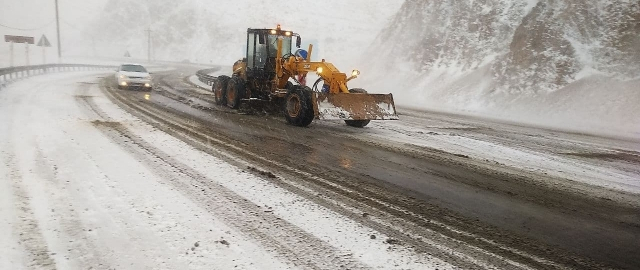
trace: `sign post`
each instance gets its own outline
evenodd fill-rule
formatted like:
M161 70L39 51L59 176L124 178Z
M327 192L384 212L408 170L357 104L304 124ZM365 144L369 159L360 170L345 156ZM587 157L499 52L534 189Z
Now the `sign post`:
M43 59L43 64L46 64L46 47L51 47L51 44L45 35L43 34L38 43L36 45L42 47Z
M29 47L29 43L25 43L25 48L26 66L29 66L30 64Z
M18 36L6 35L4 36L5 42L10 42L10 49L11 53L10 60L10 64L12 67L14 63L13 46L14 43L25 43L26 45L26 64L29 65L29 56L28 45L30 44L34 44L34 37Z
M14 42L10 42L10 67L13 67L14 65Z

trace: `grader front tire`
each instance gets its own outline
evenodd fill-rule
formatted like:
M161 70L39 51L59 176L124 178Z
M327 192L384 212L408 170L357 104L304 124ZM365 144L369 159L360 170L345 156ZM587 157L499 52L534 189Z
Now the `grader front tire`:
M306 127L312 122L315 117L313 107L311 93L311 89L307 87L293 86L289 90L286 96L285 101L285 106L284 111L285 117L288 123L295 126Z

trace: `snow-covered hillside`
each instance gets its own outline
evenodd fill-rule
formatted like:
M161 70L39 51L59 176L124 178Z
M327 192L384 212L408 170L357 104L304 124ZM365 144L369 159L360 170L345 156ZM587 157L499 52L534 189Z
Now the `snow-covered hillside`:
M193 0L178 2L166 0L109 0L103 13L89 28L93 35L99 34L102 44L110 44L100 53L104 55L121 56L128 50L133 57L146 58L147 46L146 29L150 27L152 32L154 59L180 61L187 59L192 62L230 64L243 56L247 28L263 28L274 27L279 23L285 28L300 33L304 43L312 42L316 47L317 56L324 57L340 66L345 65L344 69L349 69L370 44L392 16L400 8L402 1L373 2L364 0L350 1L327 1L217 1Z
M370 87L376 87L393 92L399 105L477 114L522 122L580 130L634 136L640 133L640 78L640 2L627 0L595 1L562 0L550 1L524 0L431 1L427 0L408 0L369 50L369 77L365 77Z

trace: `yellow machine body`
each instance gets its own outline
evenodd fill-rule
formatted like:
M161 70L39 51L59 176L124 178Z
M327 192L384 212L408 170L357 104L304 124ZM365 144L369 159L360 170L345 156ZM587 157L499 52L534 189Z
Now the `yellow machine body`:
M306 58L290 54L291 43L286 45L287 50L283 50L283 40L291 41L291 37L297 36L297 48L300 44L300 36L290 31L281 30L279 24L276 29L248 29L247 58L237 61L233 66L233 74L244 82L245 92L245 100L262 99L257 96L265 96L265 90L271 98L286 98L288 94L288 87L292 87L291 80L298 82L296 77L306 77L309 72L317 74L323 80L322 91L311 91L307 86L313 109L313 118L325 120L346 120L347 124L358 126L365 126L369 120L394 120L398 119L392 94L369 94L362 89L349 89L348 82L358 77L359 71L355 70L349 75L340 71L331 63L327 62L323 59L318 62L312 62L311 57L313 50L313 45L309 45ZM260 31L264 34L267 30L269 40L278 41L267 44L272 49L277 45L277 51L272 51L268 58L260 58L262 62L257 62L256 49L250 50L258 45L263 46L265 38L261 37L259 44L257 38L250 35ZM262 69L258 72L250 67L259 65ZM294 111L291 115L296 115L298 108L296 107ZM266 78L262 74L270 74ZM303 126L309 123L304 122ZM268 65L266 61L271 61Z
M304 59L297 57L290 57L287 59L277 58L276 62L277 84L278 88L284 88L289 80L289 78L299 75L306 75L310 72L314 72L323 79L329 90L328 92L314 92L312 97L315 117L316 119L331 120L397 120L398 118L392 94L384 94L350 93L347 83L358 76L360 72L354 71L348 78L346 74L341 72L332 64L323 59L319 62L310 62L313 47L310 43L308 50L308 57ZM282 40L278 41L278 56L282 55Z

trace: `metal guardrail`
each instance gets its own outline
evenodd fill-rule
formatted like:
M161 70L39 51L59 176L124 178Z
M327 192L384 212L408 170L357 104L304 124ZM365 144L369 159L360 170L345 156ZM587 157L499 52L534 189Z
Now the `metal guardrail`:
M209 74L219 70L219 68L209 68L211 69L206 69L200 70L196 72L196 75L200 81L210 86L212 86L215 82L217 79L217 77L209 75Z
M24 78L35 75L39 75L48 73L68 71L87 71L92 70L113 69L117 68L116 66L100 65L76 64L49 64L45 65L41 65L23 66L14 67L0 68L0 88L10 83L15 80Z

